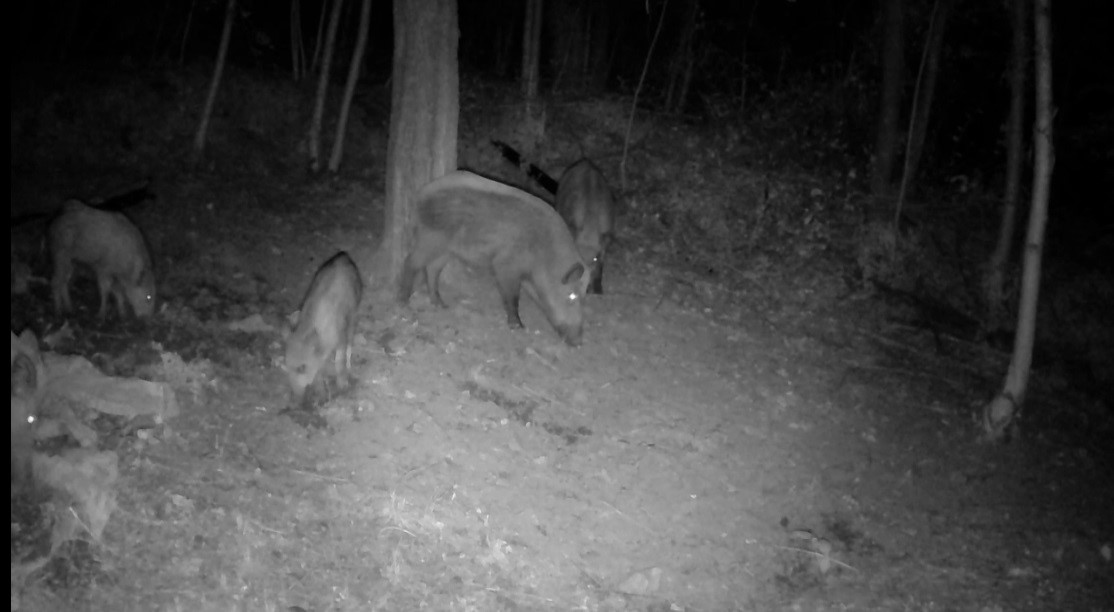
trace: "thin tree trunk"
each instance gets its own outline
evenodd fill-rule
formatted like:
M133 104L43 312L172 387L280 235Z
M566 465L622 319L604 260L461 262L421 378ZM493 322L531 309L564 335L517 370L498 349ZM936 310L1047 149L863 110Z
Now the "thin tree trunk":
M1022 174L1023 152L1024 91L1026 82L1027 52L1027 0L1012 0L1012 39L1010 85L1010 107L1007 122L1007 169L998 239L987 266L987 272L984 282L984 300L986 308L985 331L991 333L1001 329L1003 315L1003 288L1005 272L1012 247Z
M683 113L686 105L694 73L696 58L696 33L699 28L700 6L698 0L692 0L689 11L689 16L687 28L686 41L680 85L674 112Z
M318 86L315 98L315 104L308 135L308 143L310 167L311 172L316 173L320 171L320 138L325 104L338 27L343 6L343 0L335 0L326 35L321 72L318 77Z
M302 33L301 14L301 0L291 0L290 21L290 31L291 35L290 39L292 67L292 77L295 82L300 82L304 75L305 69L305 57Z
M625 167L635 115L639 96L647 74L652 54L659 39L668 5L669 0L664 0L656 29L647 52L642 72L634 93L631 110L624 138L624 144L620 167L620 183L623 190L627 190Z
M225 65L233 25L236 13L236 0L227 0L225 17L221 40L211 82L202 115L194 141L194 155L199 158L204 152L208 128Z
M522 80L524 98L528 101L536 99L538 93L539 79L540 44L542 20L542 0L526 0L526 6L523 33Z
M372 0L362 0L357 39L354 47L346 85L337 122L336 131L328 167L329 171L334 173L338 171L343 153L345 134L351 105L360 74L362 61L367 42Z
M684 27L672 61L672 67L666 102L666 107L673 112L682 112L686 102L694 64L694 45L695 35L698 23L699 7L699 1L692 0L688 6L685 17Z
M58 52L58 58L61 62L65 62L73 45L73 41L78 32L82 19L82 10L83 0L73 0L70 4L70 11L66 20L59 43Z
M316 31L315 43L315 47L312 61L311 72L316 74L320 68L321 54L323 46L323 36L325 24L325 16L329 13L328 8L328 0L324 0L320 10L318 27Z
M885 195L890 189L899 138L898 130L903 84L904 63L903 58L904 0L887 0L881 3L883 15L882 86L871 180L871 191L876 197Z
M197 0L191 0L190 8L187 15L187 19L184 27L178 55L178 66L180 67L184 65L184 61L185 51L190 33L197 3Z
M748 53L749 49L748 42L752 28L756 11L761 0L754 0L748 17L747 24L744 30L741 45L741 83L739 99L739 112L745 112L748 99L748 75L749 71L748 58Z
M513 46L513 31L509 28L499 28L496 34L495 53L494 65L496 74L501 77L507 77L511 62Z
M609 67L608 60L611 54L612 26L611 7L606 4L597 4L589 14L593 15L589 36L591 47L587 55L587 83L591 91L598 92L606 87L609 75Z
M895 238L900 235L900 217L907 191L914 179L922 151L939 71L939 61L951 0L935 0L932 16L922 55L916 83L910 115L903 169L894 217L893 230Z
M163 32L164 31L172 0L165 0L162 11L161 11L155 36L153 41L149 63L153 64L159 59L159 50Z
M1035 104L1036 120L1033 135L1035 152L1033 186L1028 228L1025 245L1022 281L1017 327L1013 353L1003 389L984 409L984 435L991 441L1001 440L1014 422L1023 405L1032 361L1044 237L1052 171L1054 163L1053 136L1052 80L1050 0L1036 0L1034 7L1035 33Z
M934 102L935 86L938 81L940 60L942 54L943 42L953 0L936 0L933 16L922 62L923 67L918 78L917 91L915 95L915 112L911 113L908 142L903 173L903 190L914 183L923 149L932 108Z
M459 110L459 86L457 56L459 35L455 0L394 0L394 52L392 74L392 102L386 174L386 216L384 230L375 268L385 287L397 289L397 282L406 254L406 240L413 212L412 196L425 183L456 169Z

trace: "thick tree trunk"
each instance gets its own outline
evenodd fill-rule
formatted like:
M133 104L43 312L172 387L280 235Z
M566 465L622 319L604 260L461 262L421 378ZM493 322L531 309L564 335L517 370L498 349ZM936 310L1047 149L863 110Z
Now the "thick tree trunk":
M228 0L226 7L225 17L221 40L213 74L205 104L194 141L194 153L198 158L203 154L207 136L207 132L226 61L227 53L230 41L231 33L236 13L236 0Z
M455 0L394 0L394 28L395 44L392 78L392 102L386 177L386 219L376 269L385 286L395 289L406 253L406 239L411 222L413 194L424 184L456 169L459 108L459 89L457 56L459 33Z
M985 332L992 333L1001 329L1004 315L1003 294L1004 277L1012 247L1023 166L1023 144L1024 92L1026 80L1027 56L1027 0L1013 0L1011 4L1012 16L1012 39L1010 85L1010 106L1006 129L1007 145L1007 168L998 238L995 248L989 259L984 280Z
M528 102L537 98L540 76L540 69L539 65L540 53L542 18L542 0L526 0L526 8L523 32L522 79L523 95Z
M371 0L362 0L358 34L351 59L347 81L337 122L336 131L328 167L329 172L337 173L342 158L346 128L352 101L359 78L362 61L366 46L370 22Z
M1025 245L1021 291L1016 335L1012 358L1002 391L984 409L984 434L991 441L1001 440L1018 415L1023 405L1031 366L1039 291L1043 244L1052 172L1054 163L1053 130L1050 0L1036 0L1034 5L1035 33L1035 57L1036 119L1033 136L1035 152L1033 186L1028 228Z
M889 192L900 137L899 126L904 70L903 52L904 8L905 0L887 0L881 3L882 9L883 44L882 49L882 85L870 189L875 196L884 196Z
M315 98L315 104L308 135L308 148L310 167L311 172L316 173L320 170L320 137L331 68L340 16L343 6L343 0L335 0L330 19L324 47L322 66L318 81L318 86Z

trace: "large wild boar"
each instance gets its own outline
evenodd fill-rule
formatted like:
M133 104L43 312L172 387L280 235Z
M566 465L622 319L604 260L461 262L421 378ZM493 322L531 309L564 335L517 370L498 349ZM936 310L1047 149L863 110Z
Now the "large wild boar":
M88 265L96 275L100 298L99 317L103 319L106 314L108 296L112 295L117 311L122 319L125 315L124 302L128 303L136 316L147 317L153 312L155 301L155 282L151 259L146 243L139 229L123 214L93 208L75 199L64 203L61 213L50 224L48 236L53 262L52 292L55 309L60 313L72 310L69 287L75 263Z
M15 486L22 486L31 480L31 460L33 444L33 431L32 427L41 398L46 375L43 361L34 335L28 330L17 337L13 331L11 335L11 481Z
M612 193L602 173L597 166L587 159L582 159L566 169L560 180L556 196L556 208L570 228L582 257L591 267L590 293L602 294L602 282L605 254L613 238L613 213L614 203Z
M284 369L287 374L292 393L293 406L306 408L306 388L316 380L325 361L332 360L337 387L343 389L348 385L348 370L351 364L351 344L357 321L357 309L362 295L363 285L358 268L346 252L340 252L322 265L316 273L303 302L296 324L286 338Z
M525 288L566 343L573 346L580 345L583 330L582 302L588 279L588 271L565 224L553 208L540 199L525 192L466 171L454 171L424 186L416 195L414 228L400 281L399 300L407 304L418 272L424 273L431 301L440 306L445 306L439 291L439 277L449 258L454 256L466 263L492 271L496 280L509 325L513 328L523 327L518 311L521 287Z

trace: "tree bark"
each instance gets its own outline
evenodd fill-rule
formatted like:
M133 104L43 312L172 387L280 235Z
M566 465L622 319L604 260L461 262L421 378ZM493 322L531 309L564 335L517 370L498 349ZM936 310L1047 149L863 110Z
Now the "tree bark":
M319 76L314 109L308 135L308 149L311 173L317 173L320 169L320 136L332 62L335 48L336 37L343 5L343 0L335 0L329 22L323 53L322 68Z
M871 192L877 197L885 196L890 190L899 138L899 125L901 101L904 81L904 63L903 59L904 39L904 10L905 0L888 0L881 2L883 35L882 58L882 86L871 180Z
M346 128L351 106L359 76L367 41L370 22L371 0L362 0L357 39L354 47L345 89L338 118L335 136L328 166L329 172L337 173L342 158Z
M1002 391L985 407L983 423L985 437L993 442L1002 439L1015 421L1023 405L1031 366L1039 291L1043 244L1052 172L1054 163L1053 137L1052 76L1050 12L1050 0L1036 0L1034 4L1035 36L1035 104L1036 120L1033 134L1035 157L1032 195L1024 255L1022 282L1017 327L1013 353Z
M226 7L225 17L221 40L216 61L213 75L194 142L194 153L198 158L203 154L206 141L208 128L225 65L233 25L236 13L236 0L228 0Z
M395 289L406 253L407 234L411 224L413 195L424 184L456 169L459 108L459 88L457 55L459 35L455 0L394 0L394 49L392 81L392 102L386 175L386 214L383 237L375 267L385 286Z
M984 327L987 334L1001 329L1004 313L1002 296L1005 272L1012 249L1023 164L1023 144L1024 92L1026 80L1027 56L1027 0L1013 0L1011 4L1012 20L1011 70L1010 75L1010 106L1006 129L1007 141L1007 170L997 245L989 258L984 284L984 300L986 311Z
M523 96L529 102L537 98L540 78L540 66L539 68L542 19L542 0L526 0L526 7L523 32L522 78Z

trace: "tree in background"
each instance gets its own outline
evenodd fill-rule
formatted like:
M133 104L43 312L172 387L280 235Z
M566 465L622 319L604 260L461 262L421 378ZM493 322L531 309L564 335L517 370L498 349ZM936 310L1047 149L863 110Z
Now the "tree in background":
M881 3L883 44L881 50L882 80L880 104L877 116L877 125L871 177L871 193L879 198L889 192L900 138L899 125L904 76L903 50L904 46L904 12L905 0L888 0Z
M333 147L328 166L329 171L333 173L338 172L342 157L346 130L352 102L359 77L362 61L366 46L370 24L371 0L362 0L357 39L354 46L346 85L338 117Z
M542 0L526 0L526 8L523 32L523 47L521 80L524 98L529 102L537 98L540 75L539 61L540 55L542 16Z
M1002 329L1004 316L1003 299L1003 288L1005 272L1012 252L1017 210L1021 184L1023 157L1024 94L1028 61L1027 50L1027 0L1012 0L1011 5L1011 33L1010 106L1006 125L1007 153L1006 175L998 236L995 248L988 262L983 284L985 309L984 329L988 334Z
M1034 8L1035 30L1035 104L1036 118L1033 135L1035 153L1032 198L1024 252L1022 282L1017 327L1012 357L1002 390L983 410L984 435L991 441L1001 440L1014 424L1024 402L1032 362L1044 238L1054 158L1053 142L1052 73L1050 11L1050 0L1036 0Z
M322 66L319 78L313 114L309 130L308 141L310 168L313 173L317 173L320 169L320 136L328 85L340 16L343 6L343 0L335 0L329 22L324 48Z
M208 93L194 141L194 155L199 158L204 152L208 128L226 62L227 54L236 13L236 0L228 0L226 7L225 17L220 44Z

